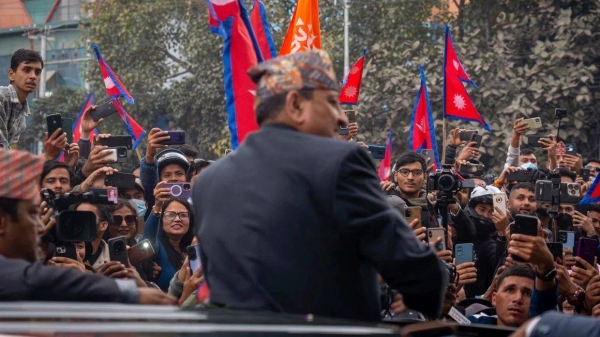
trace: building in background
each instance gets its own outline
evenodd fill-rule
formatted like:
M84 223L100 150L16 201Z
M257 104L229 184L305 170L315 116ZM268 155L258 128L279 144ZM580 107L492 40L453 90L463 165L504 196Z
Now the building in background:
M82 31L81 27L88 22L89 14L84 12L84 6L85 0L0 0L0 86L9 85L8 74L12 52L20 48L32 49L40 52L45 61L44 73L36 95L32 98L43 97L47 94L51 94L58 86L67 86L84 88L85 61L90 59L86 46L81 37Z

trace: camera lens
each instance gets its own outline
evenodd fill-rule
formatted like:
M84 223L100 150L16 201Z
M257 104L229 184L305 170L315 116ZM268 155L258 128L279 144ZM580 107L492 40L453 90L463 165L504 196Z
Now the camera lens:
M449 192L453 190L455 185L456 180L453 176L449 175L443 175L439 178L438 182L439 190L445 192Z
M191 184L186 183L186 184L183 185L183 189L186 191L189 191L191 188Z
M407 217L411 217L412 213L413 212L409 209L405 210L405 216Z
M119 241L114 244L114 249L116 253L119 253L124 251L125 250L125 246L122 241Z

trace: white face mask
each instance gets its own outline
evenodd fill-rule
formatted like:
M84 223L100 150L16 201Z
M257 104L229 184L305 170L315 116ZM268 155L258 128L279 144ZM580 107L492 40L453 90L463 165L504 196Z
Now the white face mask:
M130 201L134 204L139 218L144 218L145 215L147 211L146 202L142 200L134 199L130 199Z

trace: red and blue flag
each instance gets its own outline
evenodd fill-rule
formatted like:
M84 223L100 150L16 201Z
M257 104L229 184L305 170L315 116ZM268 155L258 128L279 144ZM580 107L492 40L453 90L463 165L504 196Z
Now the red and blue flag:
M584 197L580 202L580 204L588 204L599 203L600 201L600 175L598 175L594 180L588 191Z
M256 95L256 86L247 74L248 70L262 61L262 54L252 28L248 14L241 0L207 0L209 11L209 22L212 32L219 34L224 38L224 49L223 53L225 90L226 96L226 108L231 139L232 148L236 149L243 141L248 134L258 129L254 109L254 103Z
M476 84L471 80L456 53L453 45L451 32L448 26L446 26L445 35L444 68L443 96L444 118L456 119L480 123L486 130L491 131L489 126L478 112L469 96L463 83L467 83L472 85L477 88Z
M435 135L435 129L429 99L425 75L423 67L419 67L421 76L421 84L418 92L411 119L410 133L409 138L409 150L418 153L424 149L429 149L433 150L435 161L434 169L441 168L439 160L437 143Z
M141 141L144 137L146 133L144 129L126 112L117 98L113 98L112 103L115 107L123 121L124 121L127 133L132 137L134 142L133 145L133 150L135 150Z
M266 15L266 10L262 0L255 0L251 14L251 23L262 54L263 60L268 60L277 56L277 53L274 42L268 23Z
M362 55L356 63L349 69L348 73L344 79L342 88L340 92L339 99L340 104L354 105L358 105L358 101L362 79L366 50L365 48Z
M102 56L97 45L92 45L95 52L99 62L100 68L106 89L108 95L111 99L116 98L122 97L126 99L130 104L134 104L134 100L133 98L126 88L121 82L112 69L108 65Z
M391 129L390 131L386 146L384 157L380 164L379 170L378 174L381 181L388 181L391 175L392 159L392 151L393 133Z

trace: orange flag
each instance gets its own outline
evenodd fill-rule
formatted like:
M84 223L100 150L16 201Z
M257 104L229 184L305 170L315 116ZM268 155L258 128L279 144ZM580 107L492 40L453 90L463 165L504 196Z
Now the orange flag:
M300 52L317 49L321 49L320 24L318 6L318 0L299 0L289 25L288 31L279 54L280 56Z

